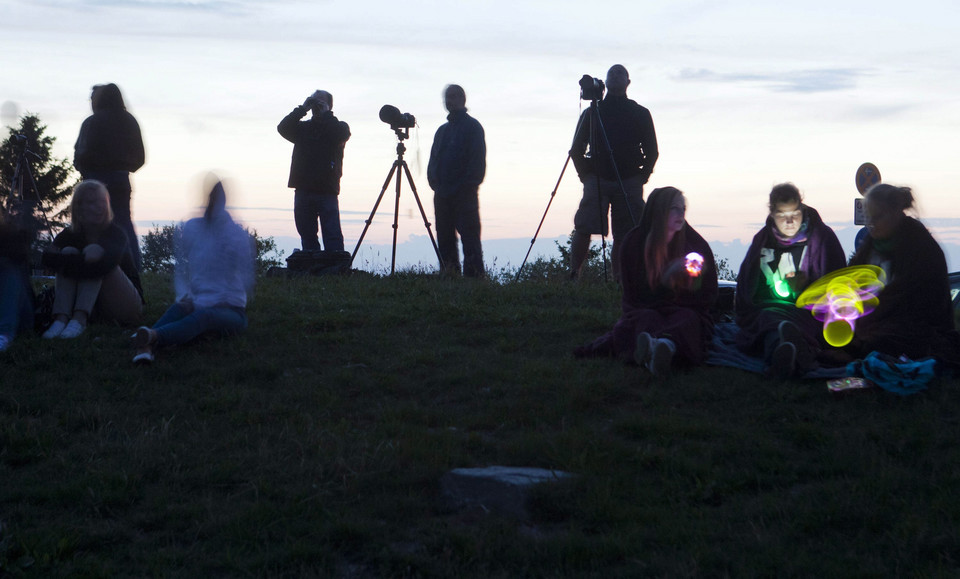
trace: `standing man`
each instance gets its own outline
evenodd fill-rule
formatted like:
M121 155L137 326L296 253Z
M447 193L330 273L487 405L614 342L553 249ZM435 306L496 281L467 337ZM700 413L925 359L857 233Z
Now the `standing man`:
M444 272L459 275L461 270L457 242L458 232L464 249L463 276L483 278L485 274L480 236L481 228L479 213L478 189L485 176L485 137L483 129L479 122L467 114L465 92L461 86L450 84L444 90L444 100L448 122L439 127L434 138L428 168L428 181L435 194L434 198L437 239Z
M338 199L345 143L351 137L348 124L338 120L332 113L333 98L329 92L317 90L282 120L277 127L279 133L286 139L294 144L288 186L295 189L294 214L296 227L301 239L301 247L305 251L322 249L318 238L318 221L323 240L323 249L327 251L344 251L344 245L340 222ZM310 120L302 121L308 110L312 112Z
M594 127L594 143L596 150L587 151L590 144L592 113L589 109L582 114L570 154L584 188L583 196L574 220L575 229L571 246L571 276L574 280L579 276L589 249L591 234L608 234L607 212L610 207L613 235L612 264L615 281L620 279L619 255L616 246L634 226L639 224L644 207L643 186L647 183L659 155L655 131L651 115L648 109L627 98L626 90L630 83L629 73L624 66L617 64L609 69L606 79L607 95L597 106L607 140L599 127Z

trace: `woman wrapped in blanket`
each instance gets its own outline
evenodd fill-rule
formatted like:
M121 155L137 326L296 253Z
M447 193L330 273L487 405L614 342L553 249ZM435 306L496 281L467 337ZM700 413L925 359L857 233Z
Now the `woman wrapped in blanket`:
M809 284L831 271L845 267L845 257L841 244L832 229L825 224L816 210L802 203L800 191L791 182L773 186L769 196L769 214L763 228L755 235L739 270L736 295L736 311L738 327L737 347L748 354L761 356L768 363L768 373L782 377L805 373L815 368L817 355L825 344L822 337L822 325L807 310L795 307L797 298Z
M708 243L685 221L686 201L682 192L674 187L657 188L649 196L640 225L626 234L621 251L622 315L611 331L587 345L577 348L574 353L577 357L611 356L626 360L632 359L655 375L668 374L675 364L699 364L703 362L713 329L712 309L718 294L717 272L712 251Z
M886 274L886 284L877 297L879 302L874 311L856 321L854 339L843 351L860 359L873 351L916 359L932 356L955 367L960 366L960 336L955 329L948 274L944 252L923 224L905 212L914 208L915 201L911 188L880 183L870 188L864 196L868 235L850 261L850 265L878 265Z
M43 338L75 338L85 331L88 321L92 319L116 322L122 325L132 325L139 320L143 303L139 277L129 248L127 235L113 220L108 191L100 181L86 180L75 186L71 206L71 225L58 234L42 254L42 264L56 272L53 312L55 322L43 333Z

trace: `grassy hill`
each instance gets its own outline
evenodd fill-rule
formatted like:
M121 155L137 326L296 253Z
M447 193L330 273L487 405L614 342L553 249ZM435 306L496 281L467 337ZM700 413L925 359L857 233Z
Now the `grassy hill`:
M924 394L904 399L878 390L831 395L822 381L772 381L728 368L702 368L662 380L615 361L572 359L571 349L607 330L618 316L618 290L611 284L524 283L503 285L409 274L386 278L368 276L262 280L250 308L251 327L244 336L161 351L152 367L133 367L125 329L96 325L74 342L21 337L0 362L0 576L630 577L641 576L955 576L960 570L960 449L956 443L960 414L954 381L938 381ZM576 473L575 480L541 488L532 497L529 520L518 521L480 510L453 511L440 497L439 478L452 468L492 465L544 467ZM167 278L147 276L148 321L156 320L172 297Z

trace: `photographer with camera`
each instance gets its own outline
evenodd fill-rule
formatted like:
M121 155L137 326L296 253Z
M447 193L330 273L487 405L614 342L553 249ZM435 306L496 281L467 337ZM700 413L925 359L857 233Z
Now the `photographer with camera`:
M571 278L578 278L589 250L591 234L608 235L607 211L610 207L613 238L612 260L614 279L620 281L620 264L617 245L632 228L640 222L644 206L643 187L648 181L659 155L655 131L649 110L628 98L626 92L630 82L628 71L622 65L616 64L609 69L606 80L606 97L602 100L604 85L602 81L586 77L581 81L582 99L595 101L600 121L598 128L593 126L594 106L582 113L570 154L584 188L583 196L574 219L575 228L571 248Z
M327 251L344 251L343 236L340 223L338 199L345 143L351 137L348 124L337 119L332 112L333 97L329 92L317 90L282 120L277 127L279 134L294 144L288 186L295 189L294 211L295 223L304 251L321 250L318 236L318 221L323 240L323 249ZM311 118L305 121L301 120L309 111L313 112Z
M478 189L485 176L485 133L479 122L467 114L465 91L459 85L451 84L443 92L448 122L439 127L434 138L428 168L428 182L435 193L434 202L438 245L444 272L459 275L461 270L457 242L458 232L463 246L463 276L483 278L485 274L480 236L481 228L479 213Z

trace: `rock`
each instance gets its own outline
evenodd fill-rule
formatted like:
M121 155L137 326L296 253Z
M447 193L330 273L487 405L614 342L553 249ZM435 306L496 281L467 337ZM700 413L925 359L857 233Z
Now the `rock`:
M571 473L538 468L522 467L490 466L483 468L465 468L455 469L445 474L440 480L442 493L457 508L479 506L487 510L523 519L527 518L526 504L530 488L538 484L563 480L573 476Z

